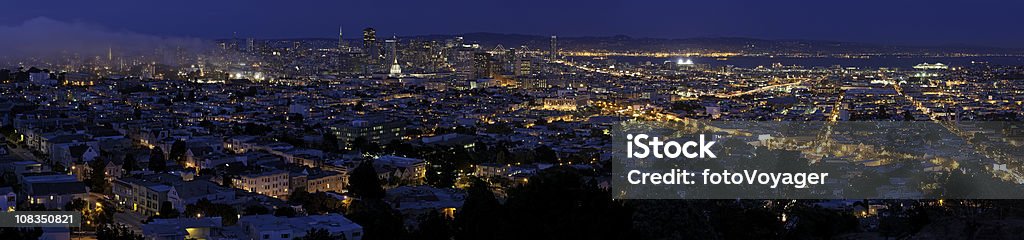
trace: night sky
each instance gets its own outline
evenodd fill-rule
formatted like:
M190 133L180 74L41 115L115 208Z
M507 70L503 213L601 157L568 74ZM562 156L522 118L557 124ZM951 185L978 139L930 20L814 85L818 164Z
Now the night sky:
M334 37L339 25L345 26L346 38L356 38L363 27L374 26L380 35L453 34L471 32L487 32L569 36L605 36L621 34L638 37L682 38L695 37L750 37L772 39L832 40L909 45L933 45L964 44L1023 48L1024 32L1021 25L1024 21L1024 1L878 0L819 0L815 1L731 0L719 1L651 0L477 0L374 0L352 1L187 0L159 1L121 0L101 1L45 1L8 1L1 6L0 23L3 27L15 28L33 19L45 18L64 23L89 25L113 31L165 37L228 38L236 31L240 37L275 38L314 37Z

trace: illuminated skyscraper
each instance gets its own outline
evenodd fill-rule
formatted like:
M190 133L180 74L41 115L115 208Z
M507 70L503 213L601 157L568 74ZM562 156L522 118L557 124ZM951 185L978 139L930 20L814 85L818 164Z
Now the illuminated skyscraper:
M376 42L376 34L375 29L371 28L365 28L363 31L363 50L366 55L365 73L372 73L377 72L382 69L380 55L379 49Z
M247 52L255 52L256 47L255 46L255 42L254 38L250 37L246 39L246 48Z
M229 47L231 50L235 51L239 50L239 41L237 36L237 32L233 32L231 43Z
M398 46L397 45L397 41L398 41L396 37L394 37L390 39L386 39L384 43L384 58L386 62L386 63L397 62L398 54L397 56L398 51L397 50Z
M373 28L365 28L363 31L363 47L368 50L368 49L375 48L376 44L376 36L375 29Z
M554 35L551 36L550 45L550 58L553 59L558 59L557 37Z
M343 51L346 50L347 46L347 45L343 38L343 30L341 26L339 26L339 32L338 45L338 49L339 51Z

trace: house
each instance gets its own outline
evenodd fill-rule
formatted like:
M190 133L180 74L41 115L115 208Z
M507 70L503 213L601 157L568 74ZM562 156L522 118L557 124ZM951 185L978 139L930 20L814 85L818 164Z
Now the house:
M111 161L107 161L104 170L105 175L108 182L114 179L122 177L124 175L123 160L118 160L116 159Z
M347 184L347 175L342 173L331 171L316 171L306 176L306 181L305 188L307 192L333 192L342 193Z
M142 234L146 240L170 240L193 239L217 239L212 236L218 236L217 232L223 228L221 217L206 217L204 218L190 218L154 219L150 222L142 226Z
M17 195L12 187L0 187L0 212L6 212L15 211L17 204Z
M51 163L58 164L62 166L68 167L77 162L87 162L92 160L99 156L99 149L98 142L83 134L70 134L66 135L61 135L45 138L44 147L47 151L43 153L49 155Z
M286 198L290 194L289 191L290 183L289 172L281 170L273 170L271 171L267 171L240 175L232 179L232 185L233 187L247 191L278 198Z
M186 181L176 185L175 187L183 205L194 204L202 200L206 200L215 203L227 203L235 200L235 190L221 186L213 182L202 180L198 180L196 181Z
M340 214L328 214L326 215L316 215L296 217L282 217L270 215L259 215L243 216L238 220L238 224L243 230L247 237L242 239L258 240L289 240L305 236L306 232L312 229L323 229L334 236L339 235L348 240L361 240L363 235L363 228Z
M13 173L18 176L22 176L27 173L42 173L42 163L36 162L37 161L24 160L9 158L14 161L7 161L0 163L0 168L5 172Z
M86 185L77 179L76 175L70 175L51 173L44 173L42 174L34 174L24 177L24 187L23 191L25 192L30 204L40 204L49 209L61 209L68 203L75 199L85 199L88 193Z
M383 184L387 186L410 185L415 185L422 184L426 174L426 165L424 160L420 159L401 157L390 155L377 158L373 161L373 165Z
M230 137L224 140L223 147L226 149L236 153L243 153L254 150L257 146L256 142L259 139L255 136L247 135L239 135Z
M220 146L214 146L197 143L195 144L189 144L184 155L184 159L185 167L191 168L195 168L198 170L209 168L217 165L217 163L227 162L228 163L232 162L234 158L229 157L221 151Z
M131 177L114 179L111 185L114 198L114 202L131 211L138 212L144 215L149 216L157 214L163 202L170 202L173 207L180 211L184 210L184 204L178 193L178 190L173 186L173 182L180 182L182 178L167 174L154 174L139 178Z
M70 155L68 156L72 159L67 159L70 163L79 162L90 162L100 155L97 150L91 146L84 144L79 145L71 146L68 149ZM58 162L64 162L63 160Z
M453 218L457 209L462 207L465 200L465 192L454 189L443 189L423 185L419 186L401 186L387 190L387 194L384 200L403 215L409 225L415 226L416 222L415 220L432 211L436 211L449 218Z

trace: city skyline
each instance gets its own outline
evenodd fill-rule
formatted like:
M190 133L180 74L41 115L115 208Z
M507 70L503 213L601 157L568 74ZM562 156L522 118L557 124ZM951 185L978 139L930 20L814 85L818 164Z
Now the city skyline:
M1014 239L1024 228L1024 34L1008 28L1024 19L1015 12L1023 3L932 1L891 2L729 1L675 2L602 0L588 1L445 1L329 2L211 1L141 2L114 0L106 2L9 3L0 19L0 137L0 239L85 239L108 240L177 239L349 240L620 239Z

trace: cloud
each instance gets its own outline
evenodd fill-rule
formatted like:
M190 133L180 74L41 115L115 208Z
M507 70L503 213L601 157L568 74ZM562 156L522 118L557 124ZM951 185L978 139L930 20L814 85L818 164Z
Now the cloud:
M0 51L0 56L17 58L24 57L36 57L41 58L72 55L89 56L106 56L108 49L112 49L116 55L132 55L137 54L150 55L160 48L173 49L181 48L190 51L198 51L211 46L210 42L194 38L162 37L130 32L110 30L101 26L87 24L80 22L65 22L43 17L37 17L14 26L0 26Z

